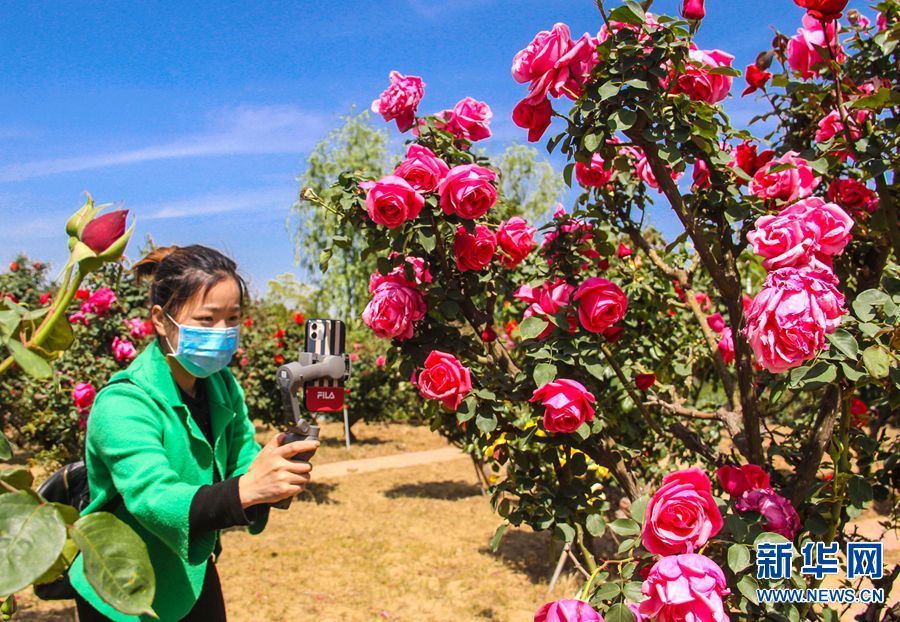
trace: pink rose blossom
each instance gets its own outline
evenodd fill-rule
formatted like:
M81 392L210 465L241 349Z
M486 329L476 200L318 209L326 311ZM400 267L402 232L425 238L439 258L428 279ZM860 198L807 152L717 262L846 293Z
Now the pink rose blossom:
M417 218L424 203L424 198L404 178L394 175L389 175L376 182L363 182L359 186L368 192L365 203L367 212L371 220L377 224L392 228L400 227L405 221Z
M828 23L828 42L820 21L807 13L802 19L803 28L798 29L797 34L789 40L787 47L788 63L793 71L800 74L803 79L808 79L818 75L819 70L827 63L828 54L821 51L831 45L837 52L837 59L839 63L845 62L846 56L837 40L835 22Z
M483 225L476 225L474 235L469 233L462 225L457 228L454 241L454 252L458 269L462 272L469 271L480 271L489 265L496 249L497 243L496 237L490 229Z
M152 325L142 319L137 317L133 317L125 321L126 329L127 327L131 336L138 339L146 337L152 334Z
M628 300L625 294L617 285L602 277L592 277L583 282L574 293L571 300L578 301L578 312L581 326L590 332L601 333L621 320L624 316L628 306Z
M561 600L553 602L547 603L540 608L536 613L534 618L534 622L604 622L603 617L586 602L578 600Z
M833 273L823 271L783 268L769 273L762 290L753 300L747 312L747 326L742 330L752 349L758 364L773 373L781 373L815 357L818 352L826 348L825 334L833 332L839 326L844 312L844 295L836 288L837 280Z
M87 312L99 315L104 315L117 300L117 298L113 290L107 287L100 287L81 305L82 312Z
M789 151L781 157L770 161L756 172L749 186L750 192L760 198L776 200L790 203L810 196L820 182L820 178L816 176L808 161L799 157L797 152ZM791 165L787 169L772 173L768 171L782 164Z
M531 402L539 401L545 408L543 419L544 426L547 431L553 433L570 433L578 429L582 424L593 420L595 411L591 404L595 403L595 397L580 383L574 380L566 379L558 379L542 386L534 391Z
M449 409L455 411L468 393L472 390L471 375L470 370L461 364L459 360L451 354L435 350L429 354L424 363L424 367L414 382L417 386L421 395L427 399L440 401Z
M90 410L96 396L96 392L92 384L88 383L77 383L73 390L73 400L74 404L80 413L85 413Z
M674 76L674 85L671 91L673 94L684 93L693 100L706 102L712 104L720 102L728 96L734 79L730 76L709 73L711 68L730 67L734 57L720 50L707 50L691 49L689 53L690 63L686 64L683 72Z
M597 61L596 52L597 40L586 33L576 41L572 40L568 26L558 22L551 31L540 31L526 48L516 54L513 61L512 73L515 80L521 83L530 82L529 91L529 98L536 102L548 94L554 97L566 96L575 99L583 93L583 86Z
M386 357L383 355L379 355L376 359L375 364L376 366L381 367L385 366L386 364Z
M751 511L760 513L765 520L765 527L766 531L777 533L783 536L789 540L793 540L800 529L801 525L799 516L789 500L769 489L755 489L745 492L738 500L735 507L740 512L746 512Z
M722 332L722 336L717 344L718 351L722 360L726 365L732 363L735 358L735 353L732 328L726 326Z
M520 286L514 293L515 298L531 303L524 313L525 318L533 316L542 317L555 314L563 308L569 305L572 293L576 288L561 279L553 281L547 281L540 288L535 289L527 285ZM549 324L537 339L545 339L552 331L552 324ZM570 332L574 332L576 320L571 316L569 320Z
M68 320L70 324L76 324L80 323L85 326L89 326L89 320L84 311L79 311L69 315Z
M607 166L602 156L598 153L594 153L589 164L585 165L580 162L576 162L575 167L575 176L577 180L582 186L589 187L602 187L608 184L615 175L615 171L611 166Z
M474 141L485 139L491 136L489 124L493 113L487 103L475 100L471 97L466 97L455 105L448 115L446 129L458 138Z
M414 125L416 110L424 94L424 83L420 77L414 76L405 76L396 71L391 71L389 77L391 84L381 95L378 99L374 100L371 107L373 112L381 114L385 121L395 120L398 128L402 133Z
M725 465L718 468L716 474L723 489L733 498L738 498L747 491L760 489L765 490L772 490L770 475L756 464L747 464L738 466Z
M682 4L681 14L685 19L694 20L702 20L705 16L704 0L684 0Z
M667 475L647 506L642 533L642 541L646 549L654 554L667 555L690 553L701 548L722 529L724 523L720 512L712 496L710 479L699 468L693 467Z
M645 154L641 151L634 149L628 151L637 159L635 165L635 171L638 177L643 181L651 188L659 190L659 183L651 167ZM677 182L681 177L683 173L674 171L669 168L669 174L673 182Z
M519 127L528 130L528 142L537 142L541 138L551 122L553 110L549 98L545 95L536 98L529 96L518 103L514 108L512 116L514 123Z
M842 140L845 140L844 127L839 111L835 110L828 114L819 122L817 131L815 136L815 140L820 143L825 142L837 136ZM849 131L850 139L854 141L858 140L863 135L863 131L867 119L871 117L871 112L867 110L859 110L854 115L850 115L850 126Z
M664 557L654 565L642 586L642 592L647 598L640 603L639 611L650 619L662 622L728 622L729 618L724 609L723 598L730 593L723 571L714 561L701 554L686 554Z
M714 313L714 314L707 316L707 324L711 330L717 333L721 334L724 330L726 326L723 316L718 312Z
M427 309L423 295L415 289L404 284L393 281L385 281L377 287L372 300L368 303L363 312L362 316L365 323L378 336L384 338L407 339L413 337L413 323L424 319Z
M408 149L406 158L395 170L394 175L405 179L414 190L423 193L432 192L436 190L440 182L449 171L449 167L428 148L413 142Z
M117 336L113 340L111 345L115 360L118 362L129 362L135 358L136 354L136 349L132 342L127 339L123 339Z
M430 272L425 264L424 259L412 256L407 256L404 261L412 267L412 282L406 278L406 267L402 264L397 266L390 271L388 275L383 275L377 272L370 276L369 287L369 292L373 294L380 284L386 281L392 281L403 284L414 289L422 285L432 282L433 278ZM400 253L392 252L389 256L390 260L398 257Z
M876 17L876 25L879 32L886 30L888 26L887 21L887 16L883 13L879 12Z
M497 234L497 241L502 252L501 261L506 268L513 269L524 260L536 245L534 238L537 229L530 226L526 220L517 216L511 218L507 221L501 223Z
M493 207L497 200L497 191L492 182L496 180L496 175L493 171L475 164L457 166L451 169L439 185L440 201L441 207L445 214L456 214L462 218L473 219L482 217Z

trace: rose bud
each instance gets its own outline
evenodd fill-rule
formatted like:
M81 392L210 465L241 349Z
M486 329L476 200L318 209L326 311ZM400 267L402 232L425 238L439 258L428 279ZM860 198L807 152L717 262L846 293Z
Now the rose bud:
M81 235L81 241L96 253L101 254L124 235L128 210L117 210L100 216L87 223Z
M702 20L705 16L704 0L685 0L681 11L683 18L691 20Z
M649 373L651 374L638 374L635 378L635 384L638 389L642 391L646 391L656 382L656 378L655 374Z

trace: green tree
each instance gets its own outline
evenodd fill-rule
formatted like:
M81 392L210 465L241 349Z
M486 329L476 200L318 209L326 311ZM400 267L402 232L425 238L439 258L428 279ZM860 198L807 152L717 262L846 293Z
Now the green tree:
M504 219L517 215L525 218L530 222L541 224L546 221L555 204L561 200L565 186L562 178L547 159L543 157L537 149L529 145L511 144L497 160L498 168L503 172L500 189L506 200L501 207L500 217Z

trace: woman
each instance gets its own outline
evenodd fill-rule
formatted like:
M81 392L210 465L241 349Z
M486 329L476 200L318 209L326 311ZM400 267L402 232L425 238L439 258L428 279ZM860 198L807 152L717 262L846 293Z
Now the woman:
M156 595L152 606L161 622L184 620L215 622L226 619L222 593L214 561L220 552L219 529L248 524L250 533L257 534L265 527L270 504L300 493L310 478L310 464L290 461L293 455L319 447L315 440L281 445L281 434L261 449L254 439L254 427L248 416L243 392L226 366L236 351L246 287L233 262L215 250L197 245L156 249L134 266L139 277L150 276L150 316L157 337L126 369L116 373L96 397L87 425L86 454L91 502L83 512L110 511L133 528L146 544L156 577ZM76 601L80 622L99 620L134 621L153 618L123 615L102 601L86 580L80 555L70 568L70 579L78 595Z

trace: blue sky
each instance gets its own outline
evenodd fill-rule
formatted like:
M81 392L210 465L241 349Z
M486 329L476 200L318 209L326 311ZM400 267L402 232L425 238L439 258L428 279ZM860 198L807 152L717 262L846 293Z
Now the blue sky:
M427 84L422 114L448 108L467 94L488 102L494 111L493 138L484 144L489 151L501 151L508 143L526 138L510 121L511 109L526 91L510 77L511 58L539 31L563 20L576 36L599 29L600 17L590 0L414 0L299 2L24 2L6 3L0 27L0 189L0 260L3 266L19 251L60 265L66 257L65 218L82 203L82 192L89 191L98 202L114 202L132 210L138 221L132 256L148 233L159 244L205 243L233 255L257 291L264 291L267 279L284 272L297 272L285 222L308 151L352 106L365 109L386 86L389 70L422 76ZM709 0L698 40L702 48L720 48L736 56L735 67L743 68L771 41L771 25L793 34L803 13L789 0ZM758 103L733 98L726 104L736 119L748 120ZM656 0L655 13L675 13L680 3L675 0ZM864 9L866 4L853 0L849 6Z

